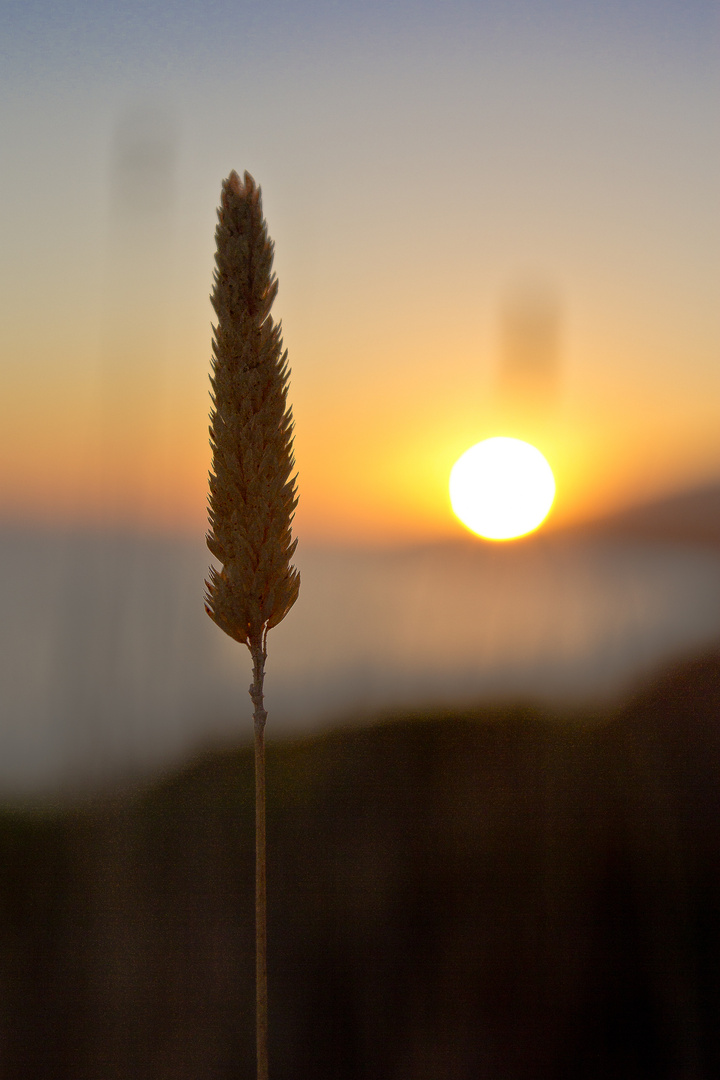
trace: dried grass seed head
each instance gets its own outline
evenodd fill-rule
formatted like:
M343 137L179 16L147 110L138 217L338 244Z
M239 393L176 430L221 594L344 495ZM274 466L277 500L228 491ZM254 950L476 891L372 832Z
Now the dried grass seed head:
M212 302L218 319L213 336L211 427L212 467L209 478L209 519L208 548L222 565L219 571L211 567L206 596L207 613L228 635L250 646L281 621L297 599L300 575L290 563L296 547L291 528L297 501L292 442L293 422L287 399L289 371L280 328L269 314L279 286L272 271L273 249L262 214L261 191L247 171L242 182L234 171L223 184L216 231L216 264Z

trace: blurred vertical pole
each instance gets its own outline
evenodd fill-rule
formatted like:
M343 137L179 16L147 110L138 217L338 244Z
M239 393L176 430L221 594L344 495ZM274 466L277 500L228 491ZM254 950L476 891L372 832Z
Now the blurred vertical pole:
M132 597L144 566L137 546L121 543L117 528L136 527L151 511L154 445L157 441L161 408L163 351L167 314L167 282L172 264L171 233L175 157L174 134L167 118L157 108L145 106L128 109L118 119L110 142L103 348L100 360L96 474L100 519L105 533L94 570L99 597L92 646L94 662L83 676L88 682L86 699L96 704L77 721L87 727L79 736L97 750L99 759L126 758L129 745L135 755L148 738L148 719L142 704L145 695L136 691L152 670L152 662L138 665L132 640L134 630ZM137 947L127 940L132 916L132 890L122 876L123 859L108 852L101 907L109 916L96 927L98 961L94 976L95 1008L106 1026L93 1064L101 1076L109 1061L122 1060L131 1018L139 996ZM129 841L124 815L117 815L109 833L120 853Z
M172 120L161 108L149 104L124 109L109 134L103 318L95 415L91 418L93 475L87 501L92 508L91 519L101 526L102 543L94 545L92 573L94 624L91 631L80 629L87 637L87 662L78 673L75 695L85 705L72 711L73 740L92 748L101 772L104 762L126 758L130 746L132 755L142 758L148 741L147 692L154 683L153 658L136 649L138 584L144 572L142 546L123 535L159 516L156 504L163 493L158 462L164 427L163 375L173 264L172 231L175 177L176 139Z
M173 268L172 231L177 137L170 117L157 107L147 106L128 109L117 122L111 149L105 348L101 373L100 496L105 517L112 521L146 519L156 511L162 485L158 483L163 425L163 372L171 298L170 286Z
M560 308L554 291L546 284L536 281L523 281L509 290L501 306L500 319L500 357L498 385L500 414L508 430L503 432L531 440L541 436L552 418L558 395L560 380L559 347L560 343Z

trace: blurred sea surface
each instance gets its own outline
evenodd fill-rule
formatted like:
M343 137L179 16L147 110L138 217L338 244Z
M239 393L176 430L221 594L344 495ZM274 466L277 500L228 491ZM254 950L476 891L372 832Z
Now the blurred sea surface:
M667 663L693 655L720 641L720 546L583 534L546 533L515 544L456 543L401 549L298 548L302 583L299 604L269 636L266 688L270 738L361 720L383 712L518 701L589 710L621 700L639 681ZM249 653L218 630L203 611L203 582L210 558L202 540L84 532L53 532L5 526L0 532L0 792L8 796L101 784L169 768L194 752L252 737Z

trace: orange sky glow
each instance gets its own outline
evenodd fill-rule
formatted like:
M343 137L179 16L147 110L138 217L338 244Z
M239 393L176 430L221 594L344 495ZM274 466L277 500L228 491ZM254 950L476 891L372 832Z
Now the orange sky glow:
M560 527L720 475L720 351L716 107L717 62L702 12L677 5L675 32L660 35L654 5L640 5L627 26L621 8L599 20L556 0L538 20L534 4L493 3L430 5L420 19L403 6L362 6L363 15L341 10L299 28L263 15L249 38L238 22L218 36L204 17L178 25L176 43L160 65L163 35L140 24L133 49L106 64L101 23L79 58L72 33L49 42L34 32L0 74L5 141L0 342L5 390L0 401L0 517L6 521L81 522L197 533L205 529L213 232L221 180L233 169L251 171L261 186L280 287L273 314L282 320L290 361L300 499L296 531L309 541L373 544L419 542L467 534L449 508L448 475L457 457L489 435L511 435L537 444L555 472L558 496L544 528ZM272 68L271 92L247 96L245 86L265 86Z
M566 388L542 415L502 400L492 379L493 360L464 342L437 343L409 339L402 358L372 350L370 366L359 355L328 379L315 377L305 370L305 355L333 349L312 338L294 346L291 397L296 419L296 448L300 496L296 531L307 540L359 543L418 542L460 535L464 531L450 509L447 484L452 463L472 444L495 434L513 435L538 445L549 461L557 478L557 501L544 528L571 524L720 472L720 447L713 399L687 386L683 394L671 386L647 388L639 376L623 378L602 369ZM35 387L31 411L11 407L29 394L20 378L2 419L0 501L4 518L106 524L188 532L203 529L209 451L207 438L209 326L204 349L200 341L177 369L184 378L161 377L145 398L126 385L104 387L102 379L69 378Z

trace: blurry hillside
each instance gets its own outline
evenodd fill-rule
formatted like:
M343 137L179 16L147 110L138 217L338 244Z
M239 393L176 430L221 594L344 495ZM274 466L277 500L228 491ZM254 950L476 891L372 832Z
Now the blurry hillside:
M468 708L483 703L534 703L557 709L598 709L623 701L641 679L678 660L698 655L720 640L720 543L714 542L720 521L720 488L714 486L573 531L544 531L515 544L495 545L469 540L397 549L299 547L302 600L270 639L267 698L274 735L288 735L372 719L382 711ZM242 743L251 737L248 654L218 631L204 613L202 597L209 556L202 539L79 531L55 532L6 525L0 531L0 791L6 795L99 787L122 779L157 774L201 750Z
M271 1071L280 1078L347 1080L608 1080L714 1080L720 1073L720 800L720 658L713 654L652 685L612 719L594 723L515 709L396 718L394 722L272 745L269 757L269 843ZM252 764L249 749L209 757L144 792L67 811L5 811L0 817L0 987L0 1077L4 1080L249 1080L253 1075L253 901Z
M690 542L714 545L720 545L720 484L712 484L678 492L667 497L631 507L584 526L581 530L596 535L608 535L677 542Z

